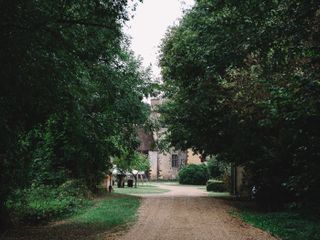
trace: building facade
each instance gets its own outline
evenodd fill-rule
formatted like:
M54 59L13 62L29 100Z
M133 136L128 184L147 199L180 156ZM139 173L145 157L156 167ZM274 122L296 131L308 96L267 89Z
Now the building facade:
M151 167L149 177L152 180L173 180L178 178L178 173L182 166L189 164L200 164L202 163L200 155L194 154L192 150L184 151L179 150L171 148L167 151L160 151L156 146L159 141L163 138L167 131L166 127L160 127L155 131L154 131L147 136L144 134L140 134L139 136L141 143L140 150L148 155ZM164 102L164 99L159 98L151 99L151 111L150 120L155 123L158 123L160 115L158 111L158 107ZM155 147L148 147L153 145ZM152 142L152 144L149 143Z

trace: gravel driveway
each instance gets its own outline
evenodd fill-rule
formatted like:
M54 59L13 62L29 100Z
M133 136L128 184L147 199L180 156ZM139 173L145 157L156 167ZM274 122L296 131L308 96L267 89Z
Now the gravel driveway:
M194 240L205 240L271 240L276 239L269 234L251 226L232 216L228 213L231 209L223 200L210 197L204 190L194 186L182 186L170 184L157 184L159 187L169 189L170 192L154 195L146 195L142 196L142 204L140 209L138 221L125 233L116 239L125 240Z

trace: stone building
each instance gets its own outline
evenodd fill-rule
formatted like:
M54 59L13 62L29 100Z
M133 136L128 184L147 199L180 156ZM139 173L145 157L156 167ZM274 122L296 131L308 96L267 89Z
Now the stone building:
M139 129L138 134L141 143L138 150L142 153L146 154L150 162L151 168L149 174L149 179L154 180L172 180L178 178L178 173L181 167L185 165L192 164L201 164L207 160L203 158L200 154L195 154L190 148L186 151L177 150L172 147L169 151L163 152L156 148L157 144L165 134L167 130L165 127L160 127L157 131L146 133L143 129ZM233 166L231 169L231 193L236 196L245 196L249 194L245 192L244 183L244 178L245 172L243 167L239 166ZM159 120L160 115L157 109L162 104L164 100L160 98L151 99L151 113L150 117L151 121L156 122Z
M193 149L188 149L187 151L187 155L186 164L200 164L206 161L206 159L203 159L200 154L196 154L191 150Z
M158 142L163 138L167 130L165 127L160 127L158 130L151 133L147 133L143 130L139 128L138 135L141 143L138 150L143 153L147 155L149 159L151 167L149 177L152 180L160 180L158 179L170 180L177 179L179 170L183 165L190 164L199 164L202 162L200 156L193 153L192 150L184 151L179 150L172 148L169 150L164 152L157 149L156 144ZM162 104L164 100L160 98L151 99L151 112L150 119L154 122L158 122L160 115L157 109Z

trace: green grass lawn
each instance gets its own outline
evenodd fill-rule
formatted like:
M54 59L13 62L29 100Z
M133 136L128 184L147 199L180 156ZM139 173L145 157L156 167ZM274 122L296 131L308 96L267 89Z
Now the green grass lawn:
M70 220L72 224L88 225L92 225L93 227L102 228L105 230L108 230L115 226L122 225L135 219L137 210L139 206L139 200L137 197L129 196L120 196L116 194L112 194L106 197L95 201L92 207L86 209L73 216Z
M114 188L114 191L115 193L132 195L139 194L158 194L168 192L171 190L159 188L159 187L155 185L151 185L147 184L149 185L140 185L136 188L127 188L129 187L121 188Z
M172 181L174 180L170 181L159 181L157 182L165 185L176 186L180 186L181 184L180 185L178 181Z
M283 240L320 240L320 220L313 216L298 213L288 212L279 212L265 213L257 212L246 210L242 210L237 213L244 221L249 223L254 226L270 232L270 233L279 237Z
M33 240L61 240L59 239L69 240L105 239L106 235L110 234L115 230L125 228L137 218L137 211L140 205L140 201L138 197L126 195L114 194L107 194L107 193L91 201L91 204L84 208L75 212L73 215L55 222L53 222L47 225L42 225L29 227L25 226L20 226L9 230L0 236L0 240L12 240L16 239Z

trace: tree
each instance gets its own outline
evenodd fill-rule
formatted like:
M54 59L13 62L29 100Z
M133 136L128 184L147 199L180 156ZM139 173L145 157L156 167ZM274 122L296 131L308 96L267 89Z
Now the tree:
M214 156L207 161L207 166L210 178L217 180L217 179L219 180L223 179L224 176L230 172L230 165L224 162L220 161L218 161Z
M1 64L0 75L0 166L1 170L0 183L0 215L5 219L5 203L9 193L19 188L28 188L32 184L43 184L57 186L70 179L82 179L90 189L94 191L104 172L110 165L110 157L119 155L121 148L136 148L137 143L135 126L144 124L148 115L148 109L141 99L150 92L149 70L142 69L141 64L126 47L129 43L122 31L122 25L128 18L128 0L78 1L1 1L0 20L1 30L0 59Z
M118 181L121 183L117 186L123 186L122 182L124 181L124 177L126 172L130 172L133 176L135 180L135 187L137 187L137 181L138 173L139 171L148 172L150 169L150 163L148 158L144 155L138 152L134 151L123 151L122 155L113 159L113 164L116 165L117 169L120 172Z
M316 202L319 196L317 189L320 183L319 175L320 165L318 160L320 143L319 82L319 5L317 1L302 2L298 1L220 1L198 0L194 8L185 15L179 25L170 29L162 43L160 60L164 81L164 89L169 100L162 110L162 114L168 127L169 138L173 146L184 149L192 148L202 154L209 155L217 155L220 160L244 165L250 174L252 182L258 185L272 196L281 196L274 201L293 199L306 203Z

